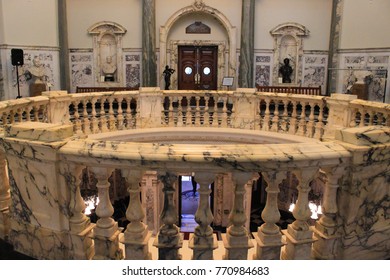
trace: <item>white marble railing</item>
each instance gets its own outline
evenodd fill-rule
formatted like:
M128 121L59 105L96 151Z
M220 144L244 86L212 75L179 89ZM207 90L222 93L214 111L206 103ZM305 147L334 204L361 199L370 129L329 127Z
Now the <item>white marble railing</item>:
M243 89L236 92L172 92L146 88L139 91L107 93L70 94L63 92L52 92L40 97L3 102L0 107L3 116L2 125L7 125L1 140L2 146L0 170L0 238L8 238L17 250L37 258L60 259L148 259L152 257L152 247L157 249L157 259L181 259L184 251L191 251L193 259L215 259L219 248L223 247L225 259L317 259L350 258L357 252L376 251L369 256L389 257L383 248L388 248L388 239L377 236L386 236L388 217L379 214L384 208L382 196L370 196L371 187L378 194L386 186L390 145L388 137L389 106L357 100L344 95L328 97L307 96L256 92L250 89ZM149 142L111 141L109 135L117 131L157 129L161 131L188 127L195 131L202 130L236 134L253 131L256 139L274 133L285 133L287 140L278 144L250 144L241 139L238 143L198 144L158 143L158 137ZM200 200L196 217L198 226L188 242L184 241L176 225L177 207L174 196L177 176L183 173L195 173L196 181L200 183ZM232 173L234 200L229 216L230 224L222 241L216 241L209 228L213 218L208 201L210 193L207 187L219 173ZM164 197L158 233L154 238L144 222L146 218L140 197L142 178L146 171L157 171L156 181L163 185L162 192ZM267 200L262 216L264 223L253 235L253 239L245 226L248 218L245 214L245 187L254 174L261 173L266 183ZM278 194L288 172L297 178L298 199L293 214L295 220L283 232L276 224L280 217L278 206ZM113 210L111 192L115 190L108 180L114 170L120 170L127 183L118 185L122 189L127 188L130 199L126 217L130 223L123 233L112 216ZM85 205L80 193L81 175L86 168L96 179L97 194L100 200L96 213L99 219L94 225L84 213ZM312 182L320 171L326 175L323 192L323 215L313 228L309 226L308 197ZM373 205L378 218L366 218L357 215ZM104 138L85 136L104 133ZM365 115L365 122L359 121L359 115ZM353 211L357 206L364 210ZM155 193L154 200L162 194ZM314 140L328 138L323 142ZM361 203L369 199L369 204Z

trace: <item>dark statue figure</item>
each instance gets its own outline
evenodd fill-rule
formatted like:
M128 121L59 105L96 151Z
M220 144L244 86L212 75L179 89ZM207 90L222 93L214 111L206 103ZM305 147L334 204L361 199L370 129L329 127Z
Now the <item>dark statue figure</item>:
M291 83L291 79L290 77L293 71L292 67L289 64L290 60L287 58L285 58L284 61L284 65L281 66L279 70L280 75L281 73L282 78L282 82L285 83Z
M176 71L173 69L169 68L168 64L167 66L166 64L165 70L163 72L165 83L165 90L169 90L170 85L170 81L171 75Z

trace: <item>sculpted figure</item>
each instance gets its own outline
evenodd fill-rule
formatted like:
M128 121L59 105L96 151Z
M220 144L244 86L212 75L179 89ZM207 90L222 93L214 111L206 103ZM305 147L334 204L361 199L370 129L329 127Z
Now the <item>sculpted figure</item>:
M28 70L32 76L35 80L35 83L43 83L43 80L46 75L46 70L44 66L41 62L39 58L39 57L35 56L33 60L33 64Z
M166 65L165 70L163 72L165 83L165 90L169 90L170 84L170 79L171 75L175 72L175 70L168 67L170 66Z
M281 66L279 70L280 75L281 73L282 78L282 82L285 83L291 83L291 77L290 77L293 71L292 67L289 65L290 61L288 58L285 58L284 61L284 65Z

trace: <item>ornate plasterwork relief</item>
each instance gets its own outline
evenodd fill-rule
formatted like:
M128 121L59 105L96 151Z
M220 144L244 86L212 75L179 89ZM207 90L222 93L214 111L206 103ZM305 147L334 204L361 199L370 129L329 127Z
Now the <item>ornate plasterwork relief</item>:
M202 0L197 0L191 5L183 8L179 10L170 17L165 24L166 25L160 27L160 62L159 69L164 69L166 65L175 65L171 62L177 60L177 41L170 42L168 39L170 30L179 19L192 13L205 13L219 21L225 29L228 36L226 42L211 42L206 40L202 41L181 41L185 44L195 45L198 43L203 44L218 45L218 79L221 81L220 75L236 76L237 62L236 48L237 42L236 27L231 25L230 21L228 19L223 13L216 9L206 5ZM176 75L173 75L171 85L173 89L177 88L177 79ZM222 65L220 61L223 58L224 64Z
M290 83L293 85L300 85L302 80L303 51L303 38L309 35L309 30L304 26L297 23L289 22L278 25L269 32L274 38L274 55L273 78L273 84L278 85L279 69L282 64L285 58L289 58L293 71L291 78L292 82Z
M123 70L121 66L122 64L122 38L127 30L122 26L114 22L103 21L95 24L88 29L88 33L93 36L94 69L96 83L100 86L120 86L122 83ZM113 81L104 81L104 77L107 76L107 73L113 76Z

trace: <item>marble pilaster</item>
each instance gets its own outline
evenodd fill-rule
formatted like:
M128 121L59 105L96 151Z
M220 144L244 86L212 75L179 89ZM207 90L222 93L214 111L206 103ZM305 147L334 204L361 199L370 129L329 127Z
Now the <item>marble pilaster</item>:
M241 26L241 40L240 53L239 76L239 87L244 88L252 88L254 85L253 77L254 65L254 34L255 12L255 0L243 0L242 3Z
M60 59L59 58L60 70L60 88L63 89L70 90L70 82L69 53L68 34L67 13L66 0L59 0L57 5L58 7L58 31Z
M264 172L262 173L267 184L266 193L267 191L267 196L266 205L261 215L265 223L259 228L257 234L254 234L257 244L256 254L254 255L254 259L272 259L276 260L280 259L281 248L284 244L282 240L282 235L279 228L276 224L280 219L280 213L278 207L278 201L279 185L281 184L282 180L286 178L286 171L277 172L279 171L274 171L272 172Z
M331 24L329 45L328 64L328 69L334 69L339 67L339 56L337 52L339 48L340 42L341 29L341 25L343 13L343 4L344 0L332 0L332 9ZM337 71L331 71L328 76L327 89L327 94L329 95L332 93L336 92L337 80Z
M199 202L198 208L195 215L195 220L198 224L193 235L191 235L190 239L189 246L193 251L193 255L192 259L199 260L213 260L213 252L218 246L217 237L213 234L213 230L210 225L214 218L210 208L209 202L209 198L211 191L209 185L214 181L215 177L215 173L201 172L196 172L195 177L196 182L200 185L198 192L200 197Z
M126 218L130 221L123 236L120 240L120 242L125 244L125 259L140 260L151 259L151 255L149 252L149 240L151 236L151 232L148 231L148 227L141 221L146 217L142 207L140 199L140 190L141 192L140 184L143 172L139 170L133 170L123 169L122 173L125 177L128 184L129 184L128 191L130 195L129 204L126 213Z
M174 224L178 221L177 213L177 209L175 205L173 196L175 193L175 189L174 185L177 181L177 175L167 172L158 175L159 179L164 185L163 191L164 195L164 203L162 212L160 216L161 222L162 225L156 238L153 245L158 248L158 260L179 260L183 257L179 254L179 250L182 246L183 242L183 237L180 233L180 229Z
M256 119L255 115L256 109L259 105L259 102L255 95L256 89L252 89L239 88L236 93L234 98L235 98L234 112L235 112L234 116L232 120L233 127L243 129L254 129L256 124Z
M153 87L157 86L157 70L156 47L156 35L155 0L142 0L143 17L142 18L142 86L147 87Z
M226 235L222 235L224 246L226 250L223 258L229 260L246 260L248 257L248 250L253 247L253 245L249 237L248 231L245 227L246 219L244 203L245 187L247 182L253 177L253 173L241 172L233 172L233 179L235 184L234 197L233 207L230 214L229 219L232 225L227 228Z
M47 96L49 99L49 105L47 110L48 120L50 123L55 124L70 124L69 105L71 98L68 94L68 92L66 91L47 91L42 93L43 96Z

